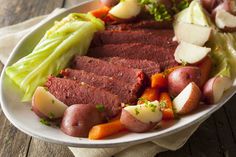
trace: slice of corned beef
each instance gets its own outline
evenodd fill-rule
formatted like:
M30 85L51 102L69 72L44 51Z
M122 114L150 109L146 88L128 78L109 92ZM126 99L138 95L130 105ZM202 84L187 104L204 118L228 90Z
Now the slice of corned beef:
M103 89L92 86L85 83L81 83L77 81L69 79L53 77L49 77L45 85L48 89L48 91L52 94L58 99L64 103L69 106L75 104L100 104L104 105L105 110L105 114L109 117L113 117L120 113L121 107L121 102L118 96L107 91Z
M130 23L122 24L109 25L107 26L106 27L107 30L126 30L143 29L172 29L172 21L161 21L161 22L153 20L138 20L138 21Z
M74 59L72 66L74 69L83 70L89 72L94 73L101 76L107 76L132 84L136 84L134 85L138 88L140 88L145 80L144 81L144 76L145 76L142 70L138 69L134 69L121 66L115 65L106 61L100 59L84 56L76 56Z
M76 80L80 82L84 82L87 84L109 91L114 94L118 95L122 103L132 103L136 102L137 98L137 94L139 89L135 88L136 87L127 83L116 79L112 77L104 76L100 76L93 73L90 73L83 70L66 69L61 72L61 73L64 77L64 78Z
M135 59L131 59L116 57L105 57L107 58L102 58L105 60L113 64L122 66L130 68L141 69L142 69L145 74L149 77L154 74L160 72L160 65L158 63L148 60Z
M123 44L112 44L104 45L99 47L91 48L89 49L88 56L95 57L119 57L133 59L144 59L153 61L159 64L160 64L161 71L162 70L166 69L167 67L177 65L177 61L176 63L173 55L175 51L176 47L159 47L154 45L150 45L141 43L125 43ZM170 64L165 64L167 63L172 63Z
M132 43L137 43L152 44L161 47L177 47L178 43L177 42L173 42L174 32L174 31L169 29L153 30L147 30L141 29L143 30L139 30L117 31L106 30L104 31L96 32L92 41L91 47L101 46L102 45L109 44L113 44Z

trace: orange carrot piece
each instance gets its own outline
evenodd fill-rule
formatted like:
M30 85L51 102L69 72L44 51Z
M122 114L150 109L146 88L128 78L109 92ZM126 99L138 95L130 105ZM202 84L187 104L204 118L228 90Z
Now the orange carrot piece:
M153 101L158 100L159 96L159 90L155 88L146 88L141 97L142 98L149 101ZM142 102L142 100L139 100L138 104L139 103L140 104L145 102Z
M172 101L170 96L169 93L165 92L161 92L160 95L159 101L162 102L164 102L166 104L165 107L166 108L171 108L172 110L173 106Z
M175 119L175 117L173 109L167 108L166 108L162 110L162 120L171 120Z
M158 73L151 76L151 87L154 88L166 88L168 84L166 76L162 73Z
M110 9L111 8L109 8L105 6L104 7L91 11L90 13L94 16L98 18L102 19L106 17Z
M125 130L125 127L121 124L119 119L117 120L115 120L107 123L96 125L94 126L90 129L88 138L92 140L95 140L103 138L108 136L113 135L121 131Z
M173 105L172 101L170 97L169 93L165 92L161 92L163 93L160 93L160 98L159 98L162 114L163 112L163 118L161 119L166 120L174 119L175 115L174 117Z

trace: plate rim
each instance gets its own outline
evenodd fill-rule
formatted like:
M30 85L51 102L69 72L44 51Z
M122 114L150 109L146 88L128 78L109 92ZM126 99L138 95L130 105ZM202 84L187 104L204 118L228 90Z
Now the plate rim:
M94 2L94 0L90 0L78 4L78 5L71 7L48 19L43 22L36 27L24 36L17 44L11 53L6 63L3 68L1 75L0 84L0 96L1 108L6 117L16 128L30 136L49 142L59 144L75 147L94 148L115 147L117 146L128 145L136 144L145 142L160 138L165 137L178 132L187 128L202 121L207 118L213 113L225 104L236 92L236 90L229 94L230 95L226 98L224 100L221 104L215 104L217 105L204 115L198 118L194 121L190 122L183 126L165 133L157 135L144 138L137 139L131 140L132 139L122 142L123 141L111 143L105 143L93 142L93 140L90 141L92 142L84 143L80 143L80 140L78 140L78 143L74 143L57 140L52 139L41 136L38 135L31 131L24 128L23 128L19 125L12 119L10 114L5 106L6 105L8 104L4 102L3 88L4 78L5 77L6 77L5 73L5 69L9 64L12 59L15 55L17 51L22 45L24 41L31 37L31 34L35 33L35 32L50 21L69 11L77 8L83 5ZM100 140L95 140L98 141Z

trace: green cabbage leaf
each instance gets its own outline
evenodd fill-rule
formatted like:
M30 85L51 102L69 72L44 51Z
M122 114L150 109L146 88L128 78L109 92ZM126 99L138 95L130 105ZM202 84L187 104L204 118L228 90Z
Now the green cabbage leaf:
M24 93L22 101L30 101L35 90L39 86L44 84L48 76L53 75L58 75L58 73L68 65L73 56L78 55L85 55L95 32L104 29L104 24L101 20L96 18L90 14L86 14L72 13L58 22L55 22L54 26L48 30L30 54L22 58L12 65L6 68L6 73Z
M199 1L193 0L190 4L190 6L179 13L175 16L175 22L182 22L194 24L212 28L212 34L210 38L206 44L206 46L211 48L210 57L212 58L213 62L212 76L223 75L223 76L227 76L233 78L236 76L236 68L233 67L236 65L236 35L232 33L224 33L220 32L218 28L213 24L207 12L204 10Z

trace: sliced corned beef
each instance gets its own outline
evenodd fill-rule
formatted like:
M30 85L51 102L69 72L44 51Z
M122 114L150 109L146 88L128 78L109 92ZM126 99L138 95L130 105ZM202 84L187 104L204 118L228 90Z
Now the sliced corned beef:
M102 58L105 60L113 64L122 66L130 68L141 69L142 69L145 74L149 77L154 74L160 72L160 65L158 63L148 60L135 59L131 59L116 57L105 57L107 58Z
M132 84L136 84L134 85L138 88L143 85L144 77L145 76L142 70L138 69L127 68L122 66L115 65L106 61L100 59L84 56L76 56L74 59L72 67L79 70L83 70L89 72L94 73L101 76L107 76Z
M101 88L111 92L111 93L115 94L119 96L122 103L132 103L136 102L137 98L137 94L139 89L135 88L135 86L131 85L130 84L116 79L112 77L104 76L100 76L93 73L90 73L83 70L66 69L61 72L61 74L66 78L76 80L80 82L84 82L95 87Z
M118 96L107 91L103 89L92 86L85 83L81 83L77 81L69 79L53 77L49 77L45 85L48 89L48 91L52 94L58 99L64 103L69 106L75 104L100 104L104 105L105 110L105 114L109 117L111 117L115 116L120 113L121 107L121 102Z
M174 31L169 29L153 30L147 30L141 29L143 30L139 30L117 31L106 30L104 31L96 32L92 41L91 47L100 46L106 44L113 44L132 43L137 43L152 44L161 47L177 47L178 43L177 42L173 42L174 32Z
M108 25L106 28L108 30L125 30L142 29L172 29L172 21L161 21L161 22L153 20L140 20L135 22L123 24Z
M89 49L88 56L97 57L120 57L134 59L145 59L153 61L160 64L161 70L163 70L170 66L178 65L176 61L175 63L174 54L176 47L159 47L154 45L150 45L141 43L125 43L123 44L112 44L104 45L102 46ZM171 63L171 65L169 64L165 64L167 63Z

